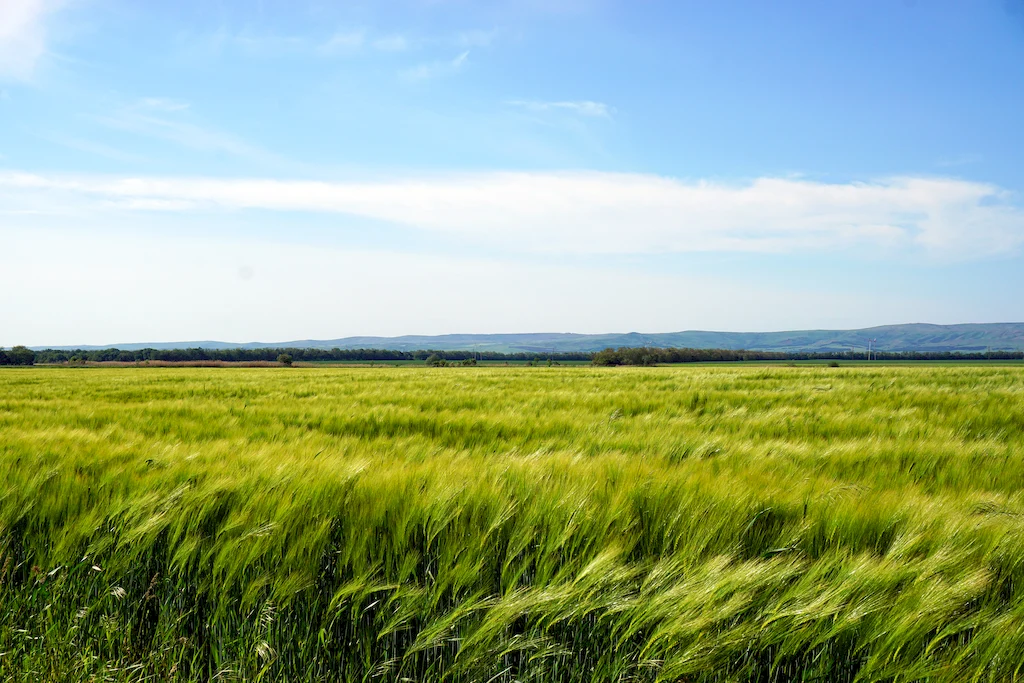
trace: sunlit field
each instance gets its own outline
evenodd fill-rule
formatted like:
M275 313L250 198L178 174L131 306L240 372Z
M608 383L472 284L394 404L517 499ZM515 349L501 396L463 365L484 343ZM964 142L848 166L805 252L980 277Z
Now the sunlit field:
M1024 678L1024 369L1019 366L736 366L649 368L41 368L0 370L0 680L9 681L915 681L1012 681Z

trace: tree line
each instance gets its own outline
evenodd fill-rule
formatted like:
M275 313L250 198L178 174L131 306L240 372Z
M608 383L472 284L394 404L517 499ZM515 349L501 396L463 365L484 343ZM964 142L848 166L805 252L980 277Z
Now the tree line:
M864 359L864 353L845 351L823 352L791 352L709 349L629 347L592 352L567 352L557 353L473 351L465 350L428 350L402 351L383 349L317 349L311 348L207 349L201 348L120 350L115 348L88 350L49 349L34 351L23 346L16 346L9 350L0 349L0 365L69 364L84 362L108 362L139 363L149 361L183 362L198 361L247 362L261 361L276 362L286 356L293 362L355 361L379 362L418 361L431 365L461 364L466 361L491 362L514 361L589 361L598 366L649 366L662 364L700 362L786 361L816 360L831 361ZM1024 351L957 352L953 351L909 351L905 352L874 352L871 357L884 361L1024 360Z
M594 354L590 352L571 352L538 354L534 352L503 353L490 351L452 350L426 350L404 351L381 349L318 349L312 348L206 349L202 348L122 350L112 348L91 350L68 350L48 349L36 352L36 364L54 364L84 362L128 362L162 361L177 362L201 361L247 362L262 361L276 361L282 356L289 356L293 362L355 361L425 361L429 358L451 362L458 362L474 359L478 361L534 361L550 359L554 361L590 361Z
M648 366L669 363L751 361L789 361L812 360L832 361L847 360L863 360L866 354L849 351L819 352L787 352L711 349L624 347L617 349L609 348L593 354L592 361L594 365L605 366L628 365ZM936 351L872 352L872 359L883 361L944 361L967 360L1024 360L1024 351L956 352Z

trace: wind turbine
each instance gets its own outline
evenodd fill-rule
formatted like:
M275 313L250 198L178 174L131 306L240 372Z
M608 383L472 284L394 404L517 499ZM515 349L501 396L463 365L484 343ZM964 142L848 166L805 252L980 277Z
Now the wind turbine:
M877 339L869 339L868 342L868 358L869 362L871 360L872 350L872 346L876 341L877 343Z

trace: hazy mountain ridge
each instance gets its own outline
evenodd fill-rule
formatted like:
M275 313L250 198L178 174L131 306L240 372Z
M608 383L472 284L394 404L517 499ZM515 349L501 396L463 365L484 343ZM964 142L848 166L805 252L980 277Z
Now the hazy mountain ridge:
M117 348L121 350L195 348L217 349L236 348L339 348L343 349L374 348L406 351L427 349L440 350L471 350L505 352L551 352L596 351L611 347L636 347L640 346L737 349L779 351L812 351L865 350L869 339L875 339L874 348L881 351L952 351L971 352L1024 350L1024 323L1003 323L940 325L915 323L850 330L808 330L750 333L704 331L687 331L668 333L579 334L565 333L412 335L393 337L356 336L329 340L304 340L238 343L211 341L136 343L93 346L52 346L35 348L84 349Z

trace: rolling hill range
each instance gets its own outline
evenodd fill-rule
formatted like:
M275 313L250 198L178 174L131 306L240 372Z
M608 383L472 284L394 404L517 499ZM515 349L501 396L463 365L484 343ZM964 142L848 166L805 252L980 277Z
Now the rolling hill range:
M876 350L883 351L949 351L972 352L1024 350L1024 323L1007 323L940 325L915 323L850 330L813 330L749 333L703 331L688 331L668 333L581 334L563 333L491 334L459 334L432 336L371 337L365 336L323 340L298 340L266 343L262 342L239 343L207 341L113 344L105 346L61 346L48 348L83 349L117 348L122 350L192 348L222 349L227 348L336 348L345 349L368 348L400 350L470 350L504 352L590 352L612 347L670 347L738 349L791 352L864 350L871 339Z

